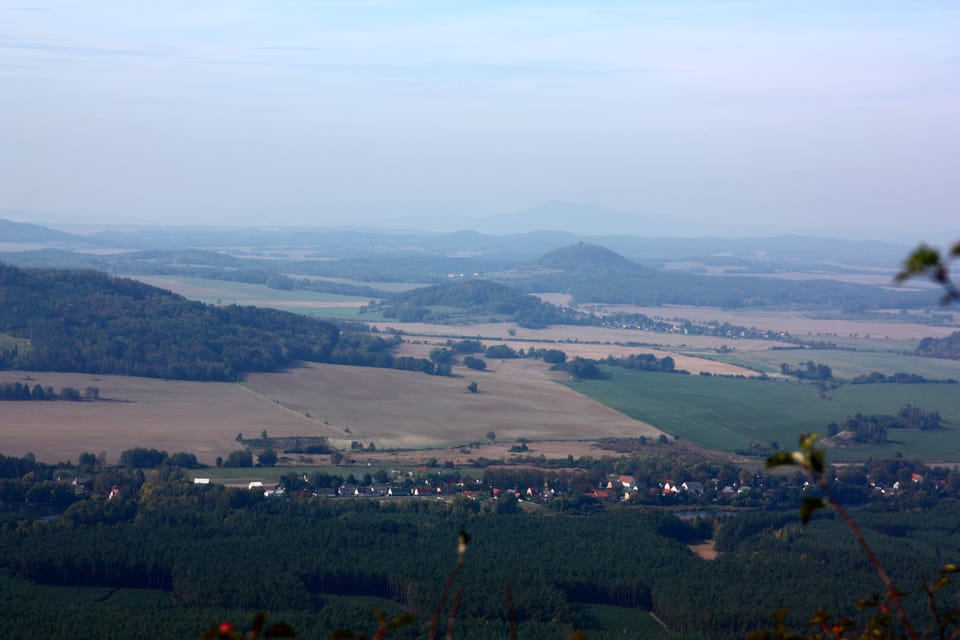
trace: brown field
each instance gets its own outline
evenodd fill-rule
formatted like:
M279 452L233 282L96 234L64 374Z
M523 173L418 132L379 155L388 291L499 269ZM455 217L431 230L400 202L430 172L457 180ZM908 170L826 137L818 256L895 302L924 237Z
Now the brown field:
M98 386L101 401L0 402L0 454L9 455L35 454L39 460L49 462L76 460L82 451L105 452L109 463L115 463L123 450L140 447L192 452L207 465L241 447L234 439L238 433L257 438L263 429L272 435L328 436L336 446L349 447L350 441L375 442L378 448L418 449L408 454L364 454L362 458L404 458L417 463L427 456L467 458L449 448L474 441L485 442L488 430L497 433L497 444L473 451L475 456L507 457L509 447L522 437L537 441L530 452L555 457L590 454L592 438L660 436L654 427L627 417L552 381L547 367L538 361L520 360L496 365L497 371L473 372L457 367L458 379L391 370L314 364L285 373L251 375L245 384L186 382L115 376L34 372L0 372L0 382L22 381L56 388ZM465 390L470 379L478 381L481 393L472 394Z
M496 371L476 372L455 366L455 373L464 377L437 377L401 371L313 364L288 374L256 374L249 376L246 386L265 397L275 399L297 411L309 412L315 419L328 421L339 429L338 445L349 445L349 441L373 442L380 448L416 449L456 445L486 440L485 433L494 430L500 443L512 443L521 437L533 440L581 440L608 436L619 437L658 436L660 432L650 425L634 420L552 381L546 366L538 361L515 360L496 364ZM470 380L478 381L480 393L472 394L465 389Z
M201 462L213 463L217 456L224 456L241 447L234 441L237 433L258 437L262 429L283 433L307 435L337 435L332 429L260 397L238 384L171 381L121 376L0 371L0 382L27 381L55 387L72 386L82 391L88 386L98 386L102 400L93 402L0 402L0 454L21 455L31 451L41 461L54 462L76 458L84 451L107 453L108 462L116 463L122 450L138 447L153 447L171 452L184 451L195 453Z
M670 306L658 307L645 307L625 305L589 305L589 309L610 312L642 313L652 318L662 318L666 319L681 318L693 321L716 321L754 327L759 329L786 331L795 335L821 335L885 337L893 339L914 339L926 337L944 337L957 330L957 327L932 326L914 322L889 322L810 318L799 312L761 311L756 310L742 311L731 311L708 307ZM739 347L740 341L730 345Z
M781 343L765 340L736 340L729 338L658 333L638 330L582 326L552 326L545 329L526 329L510 323L481 323L465 325L441 325L421 323L370 322L381 330L396 329L408 333L411 339L418 339L411 336L430 336L456 339L475 338L494 340L536 341L542 348L555 347L563 350L574 345L576 341L583 343L601 343L632 342L674 348L715 349L725 345L740 350L765 350ZM508 331L511 327L516 330L516 336L510 336Z
M686 370L695 375L704 372L722 375L742 375L750 377L759 375L757 372L735 365L677 353L656 348L630 347L608 344L576 343L556 343L526 342L518 340L503 342L496 340L483 340L484 345L505 343L515 350L537 348L557 348L567 353L568 358L579 357L595 359L603 359L611 355L615 357L624 357L629 355L650 353L659 358L669 356L673 358L678 369ZM446 340L442 338L429 338L417 339L410 336L410 340L418 340L421 344L404 343L397 349L397 355L428 358L430 350L443 345ZM496 367L497 360L491 360L487 363L492 367Z

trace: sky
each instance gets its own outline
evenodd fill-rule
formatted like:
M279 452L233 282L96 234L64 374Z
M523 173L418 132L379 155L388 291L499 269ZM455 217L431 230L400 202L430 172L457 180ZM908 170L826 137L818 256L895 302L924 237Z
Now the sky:
M770 1L460 1L128 0L0 1L0 216L32 222L350 226L359 225L469 227L471 221L528 209L548 200L591 203L696 229L874 232L915 234L960 229L960 8L955 0Z

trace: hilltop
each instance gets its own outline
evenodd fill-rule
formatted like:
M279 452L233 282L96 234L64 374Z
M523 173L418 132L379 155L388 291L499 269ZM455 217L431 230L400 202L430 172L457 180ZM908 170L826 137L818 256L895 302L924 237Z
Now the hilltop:
M609 249L602 246L581 242L551 251L544 255L537 261L536 265L543 268L565 270L605 270L631 272L649 271Z

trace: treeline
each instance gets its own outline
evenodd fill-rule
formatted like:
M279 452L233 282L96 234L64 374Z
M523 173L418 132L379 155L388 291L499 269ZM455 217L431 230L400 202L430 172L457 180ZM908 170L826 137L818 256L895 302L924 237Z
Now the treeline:
M858 375L850 380L850 384L957 384L957 380L953 379L938 379L934 380L928 379L921 375L898 372L890 375L886 375L880 372L870 372L872 373Z
M785 363L781 363L780 370L782 374L792 376L802 380L824 381L833 379L833 374L832 369L828 365L816 363L812 361L808 361L795 366Z
M924 431L937 429L941 427L941 417L938 411L922 409L908 404L902 407L896 415L883 414L869 415L858 413L848 418L839 424L831 423L827 428L828 435L832 437L841 435L846 432L851 434L854 441L861 443L882 443L888 440L888 429L914 429Z
M58 394L51 385L41 386L38 382L32 386L19 382L0 383L0 401L20 401L37 400L42 401L57 400L78 401L99 399L100 391L98 387L92 386L86 387L83 393L71 386L63 386Z

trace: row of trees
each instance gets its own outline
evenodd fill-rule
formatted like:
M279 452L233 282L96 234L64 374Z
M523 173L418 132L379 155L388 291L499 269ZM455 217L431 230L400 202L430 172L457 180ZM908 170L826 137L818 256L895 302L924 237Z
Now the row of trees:
M84 399L89 400L99 399L100 389L94 386L87 386L82 395L79 390L71 386L62 387L58 395L52 386L42 386L36 382L32 387L28 384L17 382L0 384L0 401L57 400L80 401Z

